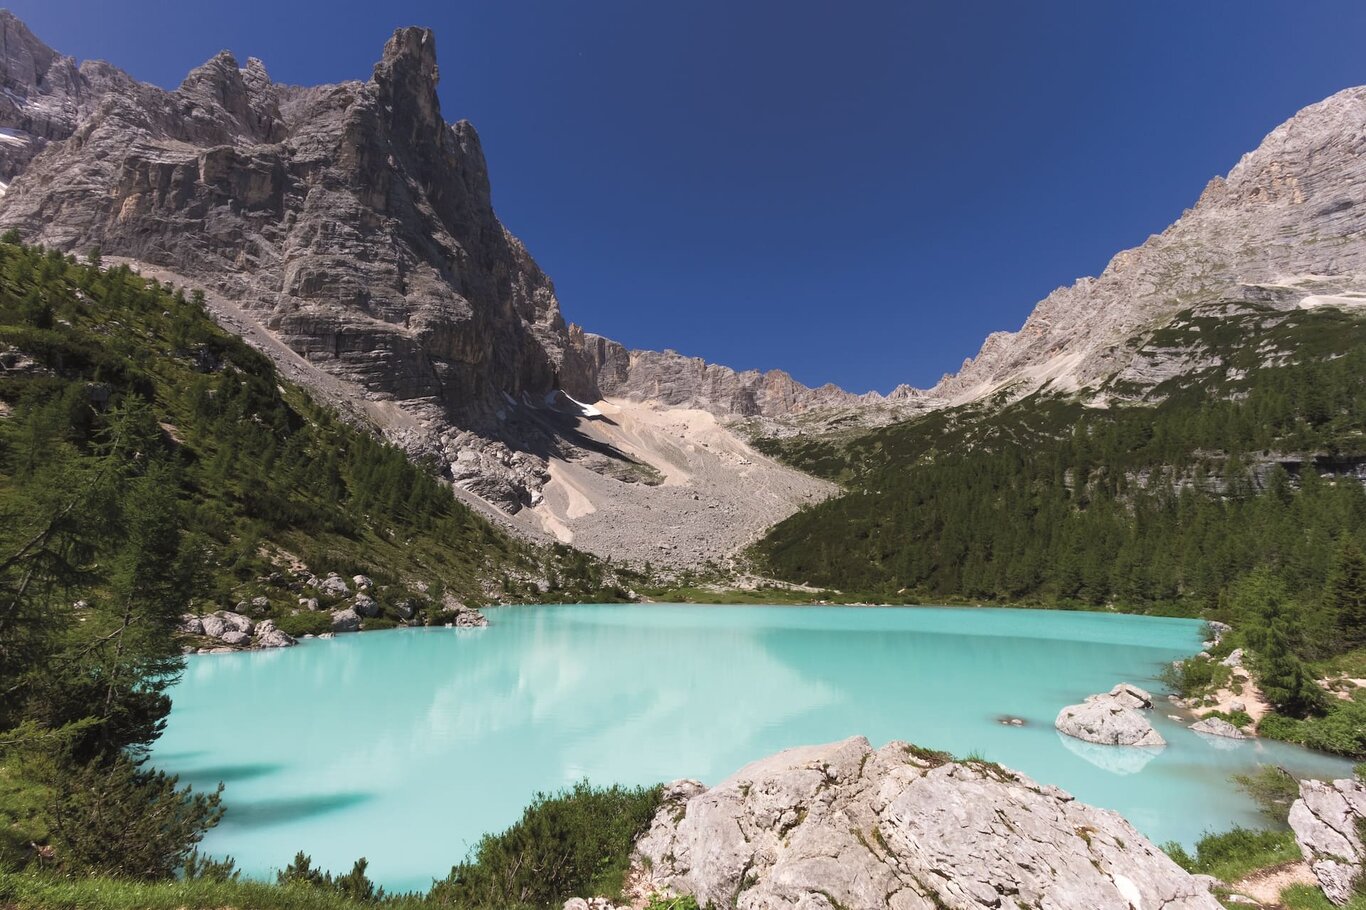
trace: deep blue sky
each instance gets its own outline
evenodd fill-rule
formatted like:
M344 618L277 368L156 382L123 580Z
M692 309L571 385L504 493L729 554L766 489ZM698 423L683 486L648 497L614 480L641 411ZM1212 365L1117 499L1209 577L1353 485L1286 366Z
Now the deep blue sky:
M169 86L221 48L263 59L277 81L310 83L366 77L393 27L417 23L436 29L444 115L473 120L485 141L499 214L554 279L567 318L635 347L672 348L740 368L785 368L804 382L886 390L900 381L926 386L973 354L988 331L1018 328L1036 301L1055 287L1103 269L1112 254L1162 229L1271 128L1301 107L1366 79L1366 3L1155 0L1140 2L803 2L597 0L378 2L335 0L11 0L11 8L51 45L78 58L103 57L145 80Z

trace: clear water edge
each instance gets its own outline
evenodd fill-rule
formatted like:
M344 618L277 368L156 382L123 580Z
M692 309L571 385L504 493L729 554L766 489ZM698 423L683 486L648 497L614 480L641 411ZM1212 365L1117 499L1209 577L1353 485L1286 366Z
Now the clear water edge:
M1263 763L1281 764L1302 776L1347 777L1351 763L1276 742L1226 740L1192 733L1159 705L1151 718L1169 745L1160 750L1096 746L1060 735L1051 726L1059 708L1125 680L1153 687L1162 665L1200 649L1200 621L1107 614L983 608L593 605L497 608L486 630L412 629L312 640L288 650L193 656L175 692L172 716L152 755L154 764L205 790L224 782L228 814L202 845L208 854L234 856L247 875L267 878L302 848L322 867L343 871L364 854L376 881L391 890L422 890L463 857L482 835L513 823L537 791L552 791L584 778L596 783L649 784L688 776L714 784L753 760L792 746L866 735L876 746L896 738L962 755L973 752L1064 788L1085 801L1119 811L1152 840L1192 843L1205 831L1261 823L1255 806L1228 778ZM1024 728L1001 725L1004 715L1024 718Z

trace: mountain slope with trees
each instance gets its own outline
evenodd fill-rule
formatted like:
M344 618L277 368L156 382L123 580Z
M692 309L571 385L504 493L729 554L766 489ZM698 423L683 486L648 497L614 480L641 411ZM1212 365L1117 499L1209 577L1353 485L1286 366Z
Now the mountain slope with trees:
M1201 616L1233 622L1286 684L1278 705L1295 718L1333 707L1295 682L1302 662L1359 660L1363 629L1360 558L1366 535L1366 320L1355 310L1322 309L1279 312L1240 304L1228 311L1188 310L1138 347L1200 346L1210 366L1170 378L1130 401L1115 382L1084 395L1040 391L1012 401L1005 395L860 434L761 440L765 451L846 485L845 495L811 507L776 526L752 551L758 565L779 578L888 600L1000 602ZM1366 739L1359 735L1339 751L1366 752ZM1248 594L1245 586L1256 583L1265 596Z

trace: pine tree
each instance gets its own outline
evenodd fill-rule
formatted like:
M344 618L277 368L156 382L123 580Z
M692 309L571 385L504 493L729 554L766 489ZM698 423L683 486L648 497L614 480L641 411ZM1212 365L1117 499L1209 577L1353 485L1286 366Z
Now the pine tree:
M1342 649L1351 649L1366 646L1366 557L1355 543L1348 539L1339 547L1328 585L1328 605L1334 616Z

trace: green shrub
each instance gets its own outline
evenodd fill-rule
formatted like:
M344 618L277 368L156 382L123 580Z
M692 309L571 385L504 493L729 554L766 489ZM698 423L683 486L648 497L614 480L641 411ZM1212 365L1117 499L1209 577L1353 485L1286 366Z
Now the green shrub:
M697 900L693 895L673 896L668 896L661 893L656 893L651 895L644 910L700 910Z
M331 619L330 614L324 611L315 612L301 611L279 617L276 621L277 628L291 636L298 637L309 634L318 635L331 631Z
M383 616L376 616L378 617L368 618L363 621L363 628L367 631L375 631L396 628L399 624L397 621L391 618Z
M1300 719L1272 713L1263 718L1258 727L1259 734L1266 737L1299 744L1310 748L1355 758L1366 757L1366 704L1359 695L1353 702L1328 699L1327 714Z
M63 872L105 874L145 880L166 879L186 864L206 830L218 823L223 811L220 804L221 784L217 791L202 795L178 786L177 778L145 769L124 755L112 760L77 763L64 756L36 760L33 768L36 778L46 786L50 797L43 809L43 820L50 832L58 862Z
M1290 806L1299 795L1299 784L1295 777L1284 769L1273 765L1261 765L1253 773L1233 775L1233 779L1239 787L1257 802L1263 814L1276 823L1282 825L1286 824Z
M538 793L519 821L502 833L483 837L468 860L453 868L449 876L434 886L430 896L437 904L471 910L511 910L518 907L557 908L569 897L587 895L617 896L620 892L634 840L647 827L659 803L659 788L595 788L582 781L569 790L553 796Z
M1173 842L1163 846L1164 851L1176 862L1189 872L1210 875L1227 882L1234 881L1255 870L1299 859L1300 853L1292 831L1265 831L1236 828L1230 831L1218 834L1207 834L1196 843L1196 855L1192 856L1180 845Z
M1160 674L1161 681L1180 696L1187 698L1202 694L1209 690L1223 685L1231 678L1231 670L1212 660L1196 657L1168 665Z
M1366 910L1366 896L1354 896L1346 904L1339 906L1331 903L1316 885L1293 885L1281 892L1280 901L1287 910Z

